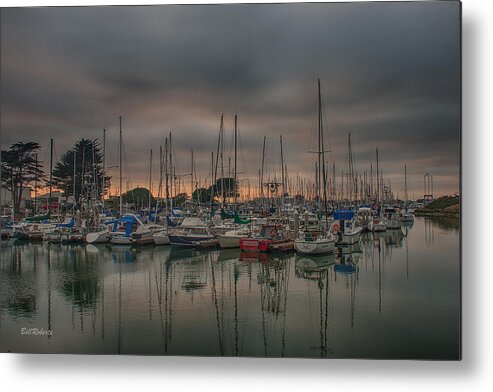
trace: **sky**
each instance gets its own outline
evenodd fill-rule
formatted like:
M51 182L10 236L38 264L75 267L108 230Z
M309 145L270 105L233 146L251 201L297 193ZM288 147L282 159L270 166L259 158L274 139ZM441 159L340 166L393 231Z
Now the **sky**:
M118 164L118 117L122 116L124 147L124 182L131 186L148 186L149 152L153 149L154 191L157 187L158 154L165 137L172 131L177 170L189 188L192 150L198 179L201 184L210 185L211 152L216 153L221 113L224 115L228 149L232 149L234 114L238 115L239 142L238 169L240 179L256 186L261 165L263 136L266 136L265 177L280 177L281 163L279 136L282 135L284 160L291 180L298 176L313 179L316 155L309 152L317 148L317 78L321 80L324 117L325 146L330 150L326 158L335 163L337 172L347 171L348 135L350 131L355 170L360 174L375 166L375 147L379 149L379 164L385 178L391 181L393 191L402 198L404 193L404 164L407 168L409 198L423 197L423 174L432 173L435 196L459 192L460 164L460 4L454 1L441 2L288 4L179 5L107 7L3 8L1 16L1 144L3 150L16 141L37 141L44 147L39 156L46 164L49 160L49 139L54 138L55 161L80 138L100 138L106 128L107 167ZM113 184L117 185L118 170L112 167Z

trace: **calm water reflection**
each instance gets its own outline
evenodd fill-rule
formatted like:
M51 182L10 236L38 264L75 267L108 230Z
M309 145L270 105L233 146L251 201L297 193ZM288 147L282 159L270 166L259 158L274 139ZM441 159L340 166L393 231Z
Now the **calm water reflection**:
M460 337L460 270L458 221L416 219L414 227L401 231L364 235L359 245L347 247L328 257L301 257L297 254L260 256L242 253L238 250L184 251L163 247L152 247L137 249L96 246L57 246L42 244L13 244L2 240L0 270L0 351L20 352L243 356L371 358L421 358L454 359L459 357ZM21 328L35 328L54 331L51 336L21 335Z

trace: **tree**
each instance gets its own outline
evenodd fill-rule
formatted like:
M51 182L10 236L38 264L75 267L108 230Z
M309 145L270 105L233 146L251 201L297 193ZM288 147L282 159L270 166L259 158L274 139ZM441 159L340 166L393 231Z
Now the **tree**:
M23 191L30 185L34 186L34 182L39 189L44 179L44 173L41 162L37 160L37 153L40 148L39 144L35 142L29 142L25 143L19 142L12 145L8 151L2 151L1 176L2 186L11 192L14 210L19 212L22 199Z
M188 195L185 193L179 193L173 197L173 205L175 206L180 205L178 206L182 206L188 198Z
M103 182L103 158L100 145L98 139L92 140L82 138L69 150L62 155L59 162L55 166L53 170L53 186L63 191L67 200L70 195L75 196L75 200L89 199L94 197L99 199L106 193L110 186L111 176L104 176ZM74 154L75 156L75 171L74 168ZM75 184L75 193L74 190L74 182Z
M192 199L194 202L203 203L210 203L211 199L211 187L207 188L209 189L203 188L198 188L194 191L192 195Z
M221 190L224 183L224 197L226 198L230 198L234 197L235 189L238 194L238 190L236 185L235 187L235 179L230 177L224 177L226 178L221 178L217 180L214 186L214 196L217 197L221 197L223 194L222 190Z
M149 202L149 195L151 199L151 206L155 205L155 200L149 190L145 188L138 187L128 191L122 195L122 199L124 203L131 203L137 206L148 206Z

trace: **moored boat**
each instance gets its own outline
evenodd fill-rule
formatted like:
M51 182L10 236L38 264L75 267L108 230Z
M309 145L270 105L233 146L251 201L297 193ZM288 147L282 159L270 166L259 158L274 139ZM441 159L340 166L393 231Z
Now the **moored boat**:
M267 224L262 226L260 236L256 237L245 237L240 239L240 249L244 251L255 252L284 251L294 250L294 240L283 225L275 224Z
M384 210L384 215L387 222L387 229L400 229L400 226L401 228L403 222L402 217L398 208L392 207L386 207Z
M231 230L223 234L218 236L219 244L221 248L240 248L240 239L248 237L251 235L251 230L247 227Z
M339 243L343 245L348 244L353 244L358 242L360 238L361 232L363 231L362 227L357 225L357 222L354 218L354 212L350 210L342 210L334 212L334 223L332 227L334 232L339 236Z
M329 234L317 233L308 231L306 232L302 232L297 240L295 240L294 245L296 251L301 254L310 255L320 255L324 254L333 253L335 246L336 239L330 232Z
M187 217L183 221L181 225L174 229L168 232L168 237L171 245L177 247L194 247L207 245L211 244L211 240L215 239L214 235L209 230L205 223L198 218Z
M156 245L169 245L170 243L167 229L166 229L155 232L153 235L153 240Z

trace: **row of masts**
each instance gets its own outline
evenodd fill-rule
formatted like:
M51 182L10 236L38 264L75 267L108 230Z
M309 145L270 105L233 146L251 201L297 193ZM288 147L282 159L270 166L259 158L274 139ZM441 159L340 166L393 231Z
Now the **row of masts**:
M220 118L219 133L216 154L211 151L211 164L210 183L206 179L202 182L197 176L193 148L191 152L191 162L190 173L177 175L173 152L172 133L165 137L164 144L159 146L159 183L157 191L158 203L154 206L157 213L159 202L163 203L167 213L173 207L173 200L180 191L181 177L190 175L190 201L199 203L201 198L194 199L194 192L201 187L207 188L210 184L210 189L219 200L221 207L231 202L236 206L239 198L244 202L256 198L262 201L274 198L283 199L290 196L299 196L302 200L314 202L319 211L327 210L327 202L382 202L394 199L390 181L385 182L379 163L379 150L376 148L376 174L372 162L369 169L359 174L355 171L350 132L348 136L348 153L347 170L337 172L336 163L327 161L324 155L331 150L325 148L325 143L323 123L321 84L318 79L318 150L308 152L317 154L314 181L296 173L296 178L290 178L284 158L283 141L282 135L279 135L281 172L281 178L265 174L266 148L266 135L263 140L261 165L258 172L258 185L251 185L249 179L246 187L238 185L238 115L234 115L234 161L232 166L230 155L228 159L228 178L225 174L225 137L224 114ZM121 216L124 212L123 191L123 142L122 117L119 117L119 159L118 163L119 173L119 212ZM106 129L103 129L102 180L100 189L97 178L94 179L93 190L104 206L105 177L106 169ZM151 148L149 156L148 211L152 208L153 183L153 151ZM53 146L53 139L50 139L50 170L49 193L50 201L52 196ZM74 200L76 185L76 150L74 150ZM405 198L407 202L407 168L405 168ZM220 181L220 196L215 192ZM94 168L94 176L98 177ZM228 182L227 188L225 182L227 178Z

